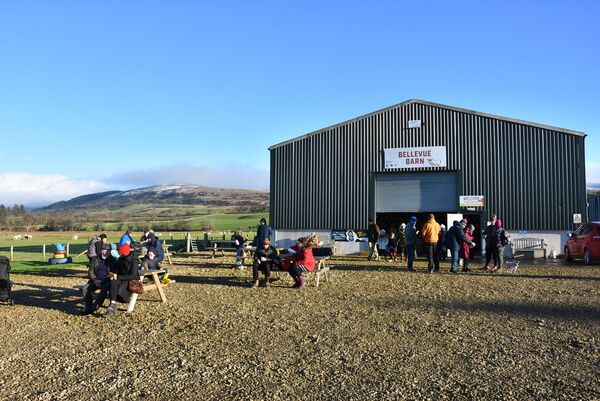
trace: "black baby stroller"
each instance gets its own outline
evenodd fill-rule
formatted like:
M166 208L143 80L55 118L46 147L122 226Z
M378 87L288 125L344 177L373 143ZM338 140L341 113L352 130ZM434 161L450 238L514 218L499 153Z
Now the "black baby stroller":
M10 269L10 260L4 256L0 256L0 303L14 305L14 299L10 298L12 283L9 275Z

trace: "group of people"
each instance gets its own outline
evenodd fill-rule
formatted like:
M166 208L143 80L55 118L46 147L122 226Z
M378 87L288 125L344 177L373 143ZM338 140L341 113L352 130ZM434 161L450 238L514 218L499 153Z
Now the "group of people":
M301 273L314 271L315 266L315 262L312 248L318 246L318 238L313 234L309 236L299 238L295 244L287 249L287 256L281 257L278 250L271 243L271 238L273 234L272 228L267 224L266 219L262 218L257 229L257 232L252 243L256 247L253 256L253 275L251 288L257 288L260 284L259 276L262 270L265 278L264 286L269 288L271 272L275 269L287 271L294 281L293 287L301 289L306 285ZM247 240L242 229L238 227L233 235L231 239L236 249L235 269L243 269L243 259Z
M315 236L300 237L295 244L287 249L287 256L282 258L277 251L271 244L270 238L265 238L261 240L261 245L257 247L253 259L253 275L252 288L259 288L259 271L262 271L265 277L264 286L267 287L270 285L270 274L273 269L277 269L287 271L295 282L292 287L300 289L304 288L306 280L302 277L302 273L314 271L315 263L312 248L318 246L318 241Z
M472 249L476 246L474 239L475 227L465 219L454 221L452 226L447 231L444 225L437 222L434 214L430 214L420 233L427 253L428 267L428 273L440 272L440 260L444 260L448 251L450 251L450 273L458 273L459 261L462 260L462 272L472 271L469 266L471 258ZM407 271L415 271L414 264L415 248L419 232L416 227L417 217L412 215L407 224L402 223L397 230L390 230L389 233L377 226L373 219L369 219L367 233L369 245L369 260L379 260L381 255L385 256L386 260L396 261L399 255L402 262L406 251ZM501 222L494 213L491 217L491 224L486 227L484 235L486 246L486 264L481 268L496 272L503 266L504 247L509 243L509 237ZM492 267L488 266L492 259L494 263Z
M159 239L153 231L145 231L139 241L134 241L132 237L133 230L127 230L121 237L118 243L111 244L108 240L107 235L103 233L94 237L89 241L87 254L88 258L88 281L82 288L84 303L83 315L95 314L108 296L110 304L102 317L111 319L117 312L116 302L129 302L130 294L130 281L140 281L139 269L159 269L164 258L164 252ZM160 277L163 283L169 283L168 270ZM95 298L93 297L98 290L99 294Z

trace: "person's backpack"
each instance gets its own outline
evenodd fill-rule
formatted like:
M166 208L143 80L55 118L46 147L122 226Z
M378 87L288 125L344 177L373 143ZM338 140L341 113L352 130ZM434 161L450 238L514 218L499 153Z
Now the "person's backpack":
M97 236L93 236L88 242L87 255L89 257L99 256L96 253L96 247L95 245L98 238Z
M500 244L503 246L505 246L509 244L510 240L508 235L504 229L502 229L500 235Z

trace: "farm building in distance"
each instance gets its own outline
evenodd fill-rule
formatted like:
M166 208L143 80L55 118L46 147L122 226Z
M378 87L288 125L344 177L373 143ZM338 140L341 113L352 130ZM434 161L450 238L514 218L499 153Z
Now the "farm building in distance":
M481 235L491 213L495 212L514 238L523 237L544 238L551 248L561 253L569 231L574 229L579 218L585 223L587 216L584 145L586 135L582 132L513 119L420 100L411 100L271 146L270 207L270 223L276 230L276 241L283 246L298 236L313 232L326 237L334 230L366 230L368 217L374 217L382 229L396 228L415 214L419 220L417 228L424 223L428 213L435 213L438 222L448 225L463 216L477 227L476 238Z

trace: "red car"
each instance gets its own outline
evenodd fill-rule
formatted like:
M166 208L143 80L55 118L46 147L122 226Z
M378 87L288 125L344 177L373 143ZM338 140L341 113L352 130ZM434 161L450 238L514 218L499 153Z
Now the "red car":
M580 225L571 235L570 233L564 250L565 258L569 261L575 258L582 258L586 265L591 263L593 258L600 258L600 222L591 222Z

